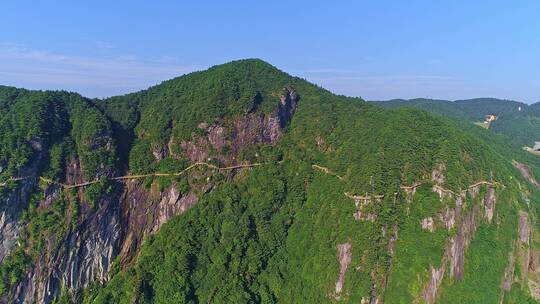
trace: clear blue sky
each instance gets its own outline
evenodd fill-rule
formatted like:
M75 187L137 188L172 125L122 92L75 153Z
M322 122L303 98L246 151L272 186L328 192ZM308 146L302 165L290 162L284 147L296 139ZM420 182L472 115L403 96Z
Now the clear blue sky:
M338 93L372 99L423 97L453 99L489 96L531 102L540 101L540 1L332 1L199 1L39 1L13 0L0 3L0 83L21 87L47 89L65 89L79 92L90 97L103 97L137 90L187 72L241 58L261 58L293 75L298 75Z

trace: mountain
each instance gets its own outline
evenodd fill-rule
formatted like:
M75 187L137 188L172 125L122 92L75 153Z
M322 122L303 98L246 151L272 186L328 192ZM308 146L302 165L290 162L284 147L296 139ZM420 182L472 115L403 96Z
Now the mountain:
M540 298L540 256L538 234L540 159L507 143L504 136L415 108L385 109L356 98L335 95L300 78L293 77L258 59L235 61L173 79L143 91L107 99L88 99L74 93L31 91L0 87L0 220L0 290L3 303L418 303L533 303Z
M373 103L387 108L410 107L418 108L445 116L472 122L480 122L484 121L486 115L493 114L497 116L497 120L491 122L489 128L493 131L505 135L517 145L524 146L533 146L535 141L540 141L540 103L529 105L520 102L490 98L477 98L479 99L459 100L455 101L424 99L415 99L405 100L373 101Z

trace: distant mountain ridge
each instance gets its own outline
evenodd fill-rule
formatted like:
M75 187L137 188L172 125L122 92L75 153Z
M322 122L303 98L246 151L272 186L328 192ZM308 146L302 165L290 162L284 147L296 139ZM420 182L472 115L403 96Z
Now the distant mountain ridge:
M475 122L479 122L484 120L485 115L494 114L499 118L491 124L490 128L495 132L503 134L517 143L515 144L532 146L534 142L540 140L540 102L529 105L521 102L491 98L480 98L454 101L418 98L408 100L398 99L383 101L372 101L370 102L387 108L414 107L445 116Z

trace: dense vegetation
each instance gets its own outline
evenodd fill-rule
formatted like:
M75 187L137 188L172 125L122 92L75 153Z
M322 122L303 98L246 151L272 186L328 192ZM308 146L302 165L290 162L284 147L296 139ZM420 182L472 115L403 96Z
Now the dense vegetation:
M89 100L67 92L36 92L6 88L0 88L0 146L3 180L15 175L37 159L40 174L63 182L67 165L77 160L81 163L84 180L102 179L86 189L81 201L75 191L66 191L47 207L37 208L46 188L42 184L22 212L25 227L22 246L5 259L0 268L0 292L4 292L19 281L41 251L46 251L42 239L60 239L66 232L76 228L82 212L91 212L93 202L117 188L105 177L121 173L179 172L190 164L179 143L201 136L200 123L228 125L249 113L267 114L274 110L284 87L292 87L302 97L292 121L276 145L256 144L241 155L237 161L258 162L265 164L227 177L217 174L211 177L216 186L208 193L200 192L198 204L184 214L175 217L146 239L132 265L114 265L110 280L104 284L95 282L80 294L64 293L57 302L112 303L318 303L338 301L334 290L340 269L336 245L346 243L351 245L351 262L339 300L358 304L365 298L378 297L386 303L410 303L421 297L430 266L439 267L449 237L456 234L455 230L438 229L431 233L418 225L423 218L436 215L447 207L456 207L453 199L442 200L432 190L431 171L443 164L446 188L459 191L480 180L493 180L506 186L498 188L497 224L481 223L467 253L464 277L458 283L446 277L441 286L440 302L497 303L500 296L500 284L517 231L518 210L528 210L532 215L540 213L539 194L520 177L510 160L527 163L537 175L540 170L539 159L508 143L507 136L513 133L501 130L502 135L461 122L484 118L484 101L465 102L419 101L414 103L451 117L447 118L410 108L388 110L367 103L360 99L338 96L298 78L292 77L259 60L241 60L170 80L144 91L103 100ZM353 215L357 210L355 202L344 194L384 196L368 204L363 212L375 215L371 220L357 220ZM148 178L143 184L161 189L174 183L186 193L189 189L187 178ZM530 300L521 282L517 282L505 300L509 303L520 303ZM421 182L425 182L416 192L412 204L400 186ZM468 197L464 213L481 204L485 186L476 200ZM533 203L528 206L523 195L526 188ZM510 113L514 106L496 108ZM209 152L211 158L227 149ZM396 242L392 254L389 249L389 242ZM328 168L326 173L312 165Z
M423 99L375 101L373 103L389 108L406 107L413 107L461 120L472 122L481 122L485 119L485 115L494 114L499 118L490 125L490 130L507 136L508 140L519 146L527 145L532 146L535 141L540 141L540 103L529 105L520 102L490 98L479 98L477 99L451 101L441 100Z
M0 86L0 182L6 181L6 185L0 188L0 206L4 205L9 197L10 190L16 187L17 183L8 181L12 176L33 180L40 176L56 181L65 180L67 166L74 162L80 163L82 178L90 180L106 175L110 175L115 171L116 157L109 120L88 100L76 94L64 92L50 92L30 91ZM71 194L54 201L49 208L38 208L44 197L45 184L43 188L31 187L31 194L26 202L18 202L22 206L11 206L18 214L21 223L25 228L19 242L22 246L17 248L11 255L7 256L0 266L0 294L4 294L9 288L19 281L30 266L46 248L46 239L52 236L63 237L70 225L76 223L80 206L75 196ZM85 189L86 203L91 204L107 193L108 187L97 184Z
M134 298L150 302L163 303L171 301L180 303L217 302L326 302L332 297L332 288L328 283L336 280L339 268L335 257L337 243L351 242L353 248L371 248L365 252L353 251L353 260L362 262L353 266L363 268L358 272L349 272L345 286L351 286L348 300L355 302L373 293L383 294L383 289L372 291L372 284L380 281L393 265L386 249L389 236L381 237L380 230L398 228L404 234L398 245L398 255L389 282L398 286L388 289L387 299L403 300L418 296L427 275L428 264L437 265L440 261L447 234L441 232L434 234L421 230L416 223L424 216L435 213L440 209L434 194L417 194L417 207L424 206L425 210L404 219L405 198L403 194L393 197L400 185L409 185L419 180L437 164L446 163L446 184L453 189L460 189L479 180L493 178L504 182L514 173L501 153L514 153L509 151L498 152L488 142L462 132L450 121L430 116L424 112L408 109L389 111L371 106L358 99L336 96L297 79L279 73L274 78L283 78L273 90L278 93L279 86L291 85L301 94L302 100L293 122L278 149L285 162L274 166L257 168L245 179L233 185L227 185L203 199L196 208L170 222L144 245L136 266L125 272L118 273L104 289L96 287L86 295L86 302L99 303L129 302ZM374 224L353 220L354 202L343 195L343 192L385 194L389 197L371 211L379 215ZM411 272L420 274L424 278L411 289L398 288L400 280L408 283ZM313 163L327 167L345 178L341 181L331 175L322 174L312 169ZM233 67L236 74L245 74L247 65L243 61ZM255 83L249 97L267 89L250 78ZM509 245L506 239L500 249L504 255ZM191 125L192 130L198 121L206 121L212 117L201 117ZM398 264L414 262L419 263L416 268ZM205 79L213 79L215 70L210 69ZM215 68L229 71L233 65ZM143 125L136 127L142 135ZM242 112L232 112L227 115L238 115ZM519 150L520 157L527 157Z
M49 177L62 177L60 170L65 167L65 161L77 157L80 161L83 167L85 177L89 179L95 178L115 166L115 155L114 146L109 144L111 133L110 123L102 113L87 100L76 94L64 92L39 92L0 87L0 108L3 112L0 118L0 175L4 179L11 176L19 176L26 167L31 165L31 160L41 161L46 160L46 164L35 164L44 167L49 166Z

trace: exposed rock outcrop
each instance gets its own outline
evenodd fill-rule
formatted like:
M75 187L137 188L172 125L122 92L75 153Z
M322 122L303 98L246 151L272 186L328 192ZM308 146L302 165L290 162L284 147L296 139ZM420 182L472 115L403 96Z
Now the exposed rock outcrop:
M337 245L338 253L338 260L340 264L340 268L339 275L338 279L335 285L335 290L336 298L342 291L345 279L345 275L349 265L351 261L351 244L347 242L348 243L339 244Z
M458 233L455 238L453 238L451 242L450 259L450 275L456 280L462 279L464 270L464 259L466 250L469 245L473 235L477 228L479 223L478 214L478 206L474 205L470 214L470 215L464 217L458 229Z
M526 245L530 244L529 243L530 231L530 227L527 213L523 211L520 211L519 214L519 228L518 226L519 238L520 242Z
M475 198L479 195L480 191L480 185L475 185L477 186L469 187L468 192L471 198Z
M21 169L18 175L25 178L17 183L15 189L10 192L6 198L0 198L0 264L16 245L22 228L19 222L19 216L21 211L27 208L30 195L36 184L38 167L43 157L43 153L41 152L42 144L39 143L40 150L36 153L35 159L27 166ZM38 145L36 142L34 146Z
M407 208L406 206L407 213L409 213L413 200L414 195L416 192L417 187L410 187L412 188L408 188L404 189L406 196Z
M487 193L484 199L484 203L485 217L487 219L488 223L491 223L493 216L495 205L496 204L495 189L493 188L488 188Z
M17 286L14 292L16 301L20 303L48 303L58 296L63 286L73 290L77 290L96 280L102 282L106 281L114 259L117 254L120 231L119 212L111 198L102 200L97 211L88 218L76 229L68 233L56 249L52 248L41 256L22 282Z
M445 226L448 230L452 229L455 226L456 222L456 211L458 212L461 210L457 208L452 208L446 207L445 212L441 215L441 219ZM461 197L457 197L459 198L456 198L456 204L457 206L461 206Z
M20 183L14 191L4 200L0 204L0 264L4 259L12 250L16 245L20 234L21 226L19 222L19 212L27 206L28 197L32 188L35 186L35 179L33 180L26 180Z
M440 220L443 222L446 229L452 229L458 223L457 230L457 234L449 239L440 266L436 268L431 266L429 272L430 278L423 291L423 298L426 303L430 304L435 303L438 294L438 290L446 272L447 266L450 277L456 280L462 280L464 272L464 264L465 254L473 236L480 222L479 211L479 205L473 205L470 212L464 214L463 207L463 202L467 193L473 198L479 195L481 184L491 184L493 183L483 181L468 187L468 191L464 191L456 192L443 188L444 179L444 165L438 165L432 172L431 180L434 184L432 190L438 194L441 200L447 197L455 197L455 208L446 207L445 211L440 214ZM483 204L485 211L485 217L489 224L493 217L495 205L495 189L490 187L483 199ZM422 220L422 227L430 231L434 231L435 227L431 216Z
M422 228L431 232L434 232L435 228L435 226L434 221L432 217L429 217L422 219L421 224Z
M462 203L462 196L457 196L455 200L456 206L455 208L451 208L447 206L443 212L439 213L437 217L427 217L423 219L420 224L423 229L433 232L437 229L442 226L448 230L454 228L456 221L456 216L460 214Z
M293 89L288 88L284 88L278 104L274 111L267 113L258 113L256 107L249 111L245 116L236 118L232 121L223 122L210 125L204 121L197 126L204 131L204 136L196 136L189 140L181 141L180 146L188 158L195 162L199 162L206 161L210 158L214 158L227 165L234 164L239 155L246 149L255 144L273 144L277 142L281 136L283 128L289 125L298 103L299 97Z
M156 160L160 161L160 160L164 159L167 155L167 151L164 147L160 146L159 146L152 148L152 153Z
M442 282L445 272L446 267L443 258L443 262L441 266L437 268L431 266L429 271L430 277L429 281L423 292L423 298L427 304L431 304L435 303L436 297L437 297L438 289Z
M450 196L454 193L442 187L445 181L444 170L445 172L446 168L444 164L440 164L432 170L431 179L433 183L432 191L438 194L440 198L441 202L446 196Z
M443 185L445 180L444 172L446 169L445 165L443 164L438 164L432 171L431 178L435 185Z
M503 300L504 293L510 291L514 282L515 260L514 254L512 250L509 254L508 259L508 264L505 270L501 283L501 304Z
M388 253L392 258L394 254L395 244L398 238L399 232L398 227L397 225L393 227L392 230L393 231L391 235L386 248Z
M280 98L280 102L277 113L278 111L279 123L281 128L285 128L290 122L296 109L299 98L295 90L289 87L285 87L282 91Z
M426 303L431 304L435 303L438 294L438 290L446 272L447 267L451 278L455 280L460 280L463 278L464 270L465 254L474 234L480 223L481 218L479 215L480 209L479 205L474 205L468 213L463 212L463 197L457 195L456 200L456 207L452 210L447 208L442 218L445 219L445 225L448 230L458 223L457 234L449 239L441 262L441 266L436 268L431 266L429 272L430 278L425 287L423 293L423 298ZM495 194L488 190L484 199L484 203L494 199Z
M534 186L538 189L540 189L540 184L535 178L533 174L531 173L529 168L524 164L516 162L513 162L516 168L518 169L525 179L526 179Z
M204 162L214 158L226 165L238 164L237 159L240 153L256 144L273 144L278 141L282 133L282 128L289 124L296 109L299 97L293 89L285 88L274 111L267 114L257 112L259 103L260 93L255 97L253 105L246 115L226 122L211 124L204 122L198 123L198 128L203 131L203 135L194 135L192 139L183 141L179 144L183 152L192 162ZM201 185L196 185L190 182L191 190L185 193L180 193L175 184L160 192L155 189L148 191L144 190L140 183L128 180L121 201L123 237L120 253L122 264L129 263L144 237L149 234L157 232L162 225L171 218L186 211L199 201L198 193L204 193L209 191L215 186L211 181ZM188 180L201 179L208 179L210 175L203 173L192 173ZM231 179L236 173L232 170L226 178Z
M133 260L145 236L157 232L162 225L174 216L183 213L199 201L199 195L209 191L217 185L210 180L211 170L192 170L187 178L188 187L182 193L175 183L160 191L154 183L150 190L144 187L141 182L127 179L118 181L114 191L99 201L94 208L85 202L84 187L77 188L73 193L82 202L80 215L64 235L54 236L47 240L47 250L41 254L19 283L13 286L10 297L2 297L0 301L11 299L16 303L49 303L64 290L75 292L95 281L103 282L109 279L109 274L114 260L120 257L120 266L126 266ZM225 125L201 123L198 127L203 130L204 136L198 135L181 143L181 147L186 156L194 162L204 162L212 157L226 164L237 164L238 154L256 144L275 144L282 135L282 129L290 123L299 98L293 89L285 88L275 110L269 113L258 113L256 107L244 116L228 120ZM17 223L18 212L26 207L29 195L36 183L37 177L37 168L41 156L23 173L26 177L0 207L0 261L15 245L20 229ZM79 161L74 160L65 167L65 184L82 184L86 182ZM64 190L56 184L51 184L45 191L45 198L40 204L40 208L50 208L54 199ZM162 159L171 154L171 146L175 144L170 140L166 148L156 147L151 151L156 159ZM349 257L343 272L343 277L350 260L350 245L343 247L343 255ZM230 180L240 169L228 171L225 178ZM110 172L99 172L98 176L115 176ZM100 141L109 145L111 140ZM205 183L195 182L206 179ZM103 134L107 137L111 134Z
M176 187L175 183L160 192L155 189L147 190L143 187L139 181L128 181L120 202L122 229L123 233L120 251L121 261L123 265L129 264L136 253L145 236L157 232L162 225L175 215L181 214L197 203L199 199L193 190L182 194ZM200 190L207 191L213 186L210 184L204 184Z
M377 195L371 196L367 194L367 192L365 196L356 195L346 192L345 196L354 200L355 202L356 212L353 213L353 217L357 220L362 220L374 222L376 218L376 214L368 211L369 207L374 203L380 203L384 196L382 195Z
M81 218L65 223L70 226L65 235L51 235L45 240L46 246L46 251L41 253L21 282L14 286L12 291L14 303L48 303L54 300L60 293L63 287L72 290L77 290L96 280L102 282L108 279L108 275L115 257L117 256L121 230L117 195L113 193L107 195L98 202L94 211L86 204L81 205ZM62 190L58 185L52 185L44 190L45 196L38 207L44 209L49 208L60 195ZM72 161L66 168L66 181L76 183L84 180L82 172L78 161ZM83 199L82 188L76 194L79 199Z
M528 214L524 211L520 211L518 225L519 259L521 267L523 271L522 277L523 279L522 284L527 285L531 296L538 301L540 301L540 252L536 247L532 246L534 238L533 227L530 222L531 220Z

